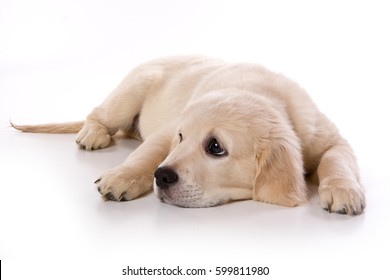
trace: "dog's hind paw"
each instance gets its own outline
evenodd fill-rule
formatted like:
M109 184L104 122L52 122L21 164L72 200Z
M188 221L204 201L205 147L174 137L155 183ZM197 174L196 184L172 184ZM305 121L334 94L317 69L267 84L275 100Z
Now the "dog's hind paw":
M111 141L111 137L106 127L97 122L87 121L76 137L76 142L80 148L87 150L93 150L105 148L109 145Z

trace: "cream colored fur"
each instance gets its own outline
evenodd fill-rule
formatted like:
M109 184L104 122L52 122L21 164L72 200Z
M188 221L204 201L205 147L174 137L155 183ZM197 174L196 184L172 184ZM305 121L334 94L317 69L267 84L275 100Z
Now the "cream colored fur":
M361 213L365 206L364 192L359 180L358 168L352 149L340 135L337 129L318 109L302 88L282 75L273 73L258 65L250 64L229 64L221 61L203 57L170 57L149 62L134 69L102 104L91 112L80 131L81 123L76 123L33 126L13 126L20 130L34 132L78 132L76 142L83 148L90 150L108 147L112 136L120 130L140 135L144 142L127 159L124 163L104 173L96 182L98 189L105 199L121 201L134 199L154 188L158 197L165 202L185 207L204 207L217 205L234 200L251 199L291 207L307 202L307 188L304 175L317 175L319 182L320 205L330 212L346 213L352 215ZM168 167L177 173L178 181L168 188L159 188L153 174L158 167ZM206 150L211 138L216 138L226 152L225 156L212 156Z

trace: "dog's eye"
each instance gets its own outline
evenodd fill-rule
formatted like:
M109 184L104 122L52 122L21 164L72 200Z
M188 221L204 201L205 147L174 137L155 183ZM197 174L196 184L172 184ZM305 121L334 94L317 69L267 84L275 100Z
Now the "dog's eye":
M206 150L207 153L211 155L219 157L222 156L226 155L227 152L221 147L216 138L211 138L208 143Z
M179 133L179 140L180 138L179 143L182 142L183 138L182 133Z

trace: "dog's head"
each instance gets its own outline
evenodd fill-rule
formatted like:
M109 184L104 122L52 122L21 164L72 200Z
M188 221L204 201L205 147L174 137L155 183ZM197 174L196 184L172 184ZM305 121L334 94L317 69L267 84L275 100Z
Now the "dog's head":
M157 195L164 202L184 207L206 207L218 205L233 200L253 199L287 206L294 206L303 202L306 195L302 191L304 182L303 175L303 166L299 140L293 131L288 119L284 112L285 108L278 108L272 100L250 93L233 89L228 92L213 92L190 103L184 111L179 120L178 127L169 155L156 171L154 188Z

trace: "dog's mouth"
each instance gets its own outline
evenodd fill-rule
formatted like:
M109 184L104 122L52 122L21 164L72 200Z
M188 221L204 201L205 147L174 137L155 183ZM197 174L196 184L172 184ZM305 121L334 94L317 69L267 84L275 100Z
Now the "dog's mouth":
M168 188L160 189L155 183L154 189L157 196L162 202L181 207L188 208L195 208L208 207L213 205L207 205L203 200L203 191L196 186L188 185L184 187L177 186L173 186Z
M171 204L174 204L171 201L171 195L169 190L158 189L158 196L161 201L164 202Z

